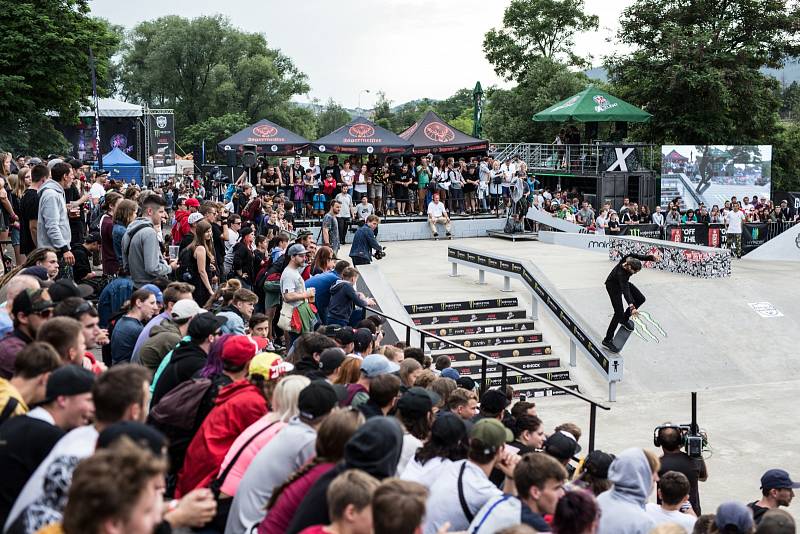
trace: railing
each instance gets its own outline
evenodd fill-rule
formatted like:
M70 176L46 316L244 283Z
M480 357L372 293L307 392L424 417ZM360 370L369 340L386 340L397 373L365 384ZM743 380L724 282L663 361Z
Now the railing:
M606 143L597 142L588 144L572 144L520 143L491 144L490 153L497 160L503 161L516 156L527 164L529 171L541 173L573 175L602 175L618 159L618 147L633 147L637 156L637 162L629 161L630 170L635 171L654 169L657 162L655 145L635 143Z
M481 395L485 392L488 383L487 374L488 362L497 365L501 368L501 388L505 390L509 370L531 378L535 381L542 382L553 388L590 404L589 441L589 452L594 451L596 424L596 413L597 407L609 411L611 407L593 400L576 391L562 386L545 378L507 363L498 360L473 349L469 348L413 325L388 315L376 309L367 307L366 311L384 318L405 328L405 340L407 345L411 345L411 331L417 332L420 337L420 348L424 350L426 339L429 337L438 341L449 347L466 352L481 359L481 370L480 389Z

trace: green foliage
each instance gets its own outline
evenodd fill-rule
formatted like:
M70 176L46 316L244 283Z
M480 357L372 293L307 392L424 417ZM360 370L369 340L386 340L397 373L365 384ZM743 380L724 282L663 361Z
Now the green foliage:
M782 90L781 98L782 104L780 112L782 118L797 121L800 117L800 85L796 80Z
M322 137L334 131L345 124L350 121L350 114L340 105L330 98L325 107L320 112L317 117L318 125L318 137Z
M68 154L71 150L71 145L61 133L54 128L53 123L49 118L43 115L32 114L24 119L13 122L12 127L0 129L0 148L5 151L9 151L14 154L31 155Z
M511 79L519 79L532 66L532 62L541 58L582 67L587 66L587 60L574 54L573 50L575 34L582 32L592 31L598 29L598 17L584 13L584 0L512 0L504 13L502 29L491 29L485 36L483 46L488 61L492 63L498 75Z
M474 124L473 111L471 108L467 108L462 110L461 114L448 122L454 127L459 130L471 136Z
M800 191L800 126L796 123L784 123L778 126L777 133L773 138L772 177L772 191Z
M206 146L208 151L212 150L213 146L224 139L241 130L249 124L249 120L245 113L231 113L216 117L210 117L203 121L188 126L182 129L182 134L177 143L184 148L199 146L206 140Z
M391 109L391 101L386 98L385 92L381 91L377 91L377 100L373 112L373 121L387 128L391 128L391 121L394 115ZM386 119L383 123L379 122L382 119ZM384 126L384 124L388 124L390 126Z
M564 65L540 58L512 90L490 88L487 93L487 103L484 107L483 124L484 136L494 142L502 143L511 142L551 142L561 125L556 123L534 122L531 117L536 113L584 89L589 79L581 72L572 72Z
M127 36L119 67L119 84L123 95L129 99L146 103L152 107L169 107L175 109L178 130L213 117L222 117L229 114L244 113L249 123L265 118L283 118L285 126L295 125L307 132L315 132L315 126L309 124L310 115L289 104L291 96L308 92L307 77L298 70L290 59L277 50L268 48L264 35L246 33L234 28L223 16L201 17L191 20L177 16L169 16L138 24Z
M615 94L644 108L655 116L647 129L653 142L692 144L757 144L764 141L774 133L780 102L777 81L759 72L762 66L777 67L788 57L800 53L798 38L800 19L794 6L789 6L782 0L638 0L624 11L618 36L623 43L634 49L630 54L608 57L607 64Z
M40 146L58 146L63 144L51 127L44 124L44 112L57 111L65 122L75 121L82 105L88 105L91 92L91 79L89 73L89 49L92 48L96 61L98 89L102 94L107 94L109 67L109 58L116 50L119 40L105 21L90 17L87 0L43 0L35 1L18 0L2 2L3 30L0 42L0 131L7 132L21 127L21 132L5 135L5 143L11 144L29 139ZM41 126L45 131L35 132L35 126Z

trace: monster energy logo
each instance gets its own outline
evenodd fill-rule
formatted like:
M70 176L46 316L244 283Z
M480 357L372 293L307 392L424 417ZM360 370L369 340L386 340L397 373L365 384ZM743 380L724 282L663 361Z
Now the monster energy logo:
M634 333L646 342L654 341L656 343L660 343L659 335L664 338L667 338L667 333L648 311L639 311L637 315L632 317L635 327Z
M633 236L637 236L637 237L641 236L641 234L640 229L636 228L633 228L628 230L627 235Z

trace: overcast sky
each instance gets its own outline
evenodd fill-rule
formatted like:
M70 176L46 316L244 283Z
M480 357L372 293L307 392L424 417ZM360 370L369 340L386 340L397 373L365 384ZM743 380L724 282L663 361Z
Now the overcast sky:
M292 0L167 0L137 0L133 2L115 2L111 0L89 0L93 14L129 28L142 21L175 14L190 18L221 13L230 18L233 25L245 31L264 33L271 47L280 48L308 76L311 89L308 96L296 98L303 101L316 97L324 103L330 97L347 107L355 108L360 103L363 108L373 107L376 91L383 90L394 104L425 97L442 100L463 87L472 87L479 79L485 88L493 84L507 86L495 73L482 52L483 35L492 27L500 27L507 0ZM614 45L606 40L615 36L621 11L632 0L585 0L587 12L600 16L600 31L577 38L576 51L580 54L593 54L597 65L602 55L611 51Z

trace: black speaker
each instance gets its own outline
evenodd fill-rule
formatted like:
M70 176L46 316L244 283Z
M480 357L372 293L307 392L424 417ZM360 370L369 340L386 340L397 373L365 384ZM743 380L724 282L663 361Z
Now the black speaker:
M236 165L236 151L232 149L226 149L225 151L226 161L226 165L231 167L235 167Z
M205 163L202 159L202 148L200 147L195 147L193 150L193 159L194 165L198 166L198 167Z
M242 145L243 151L241 161L243 166L247 168L252 168L257 166L257 145L246 145Z

